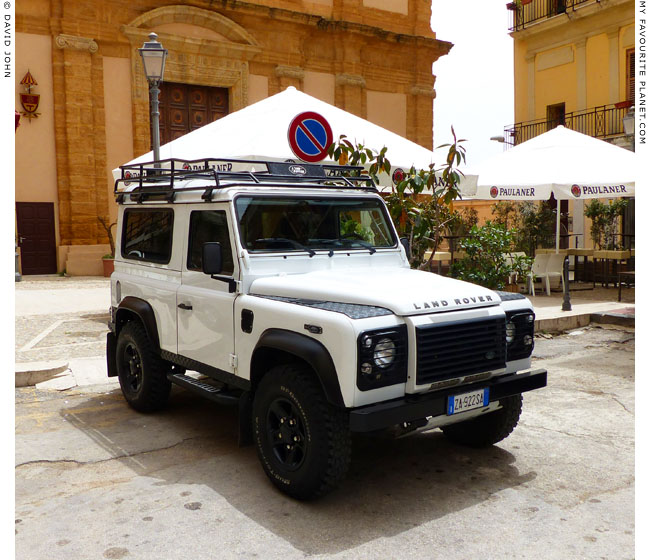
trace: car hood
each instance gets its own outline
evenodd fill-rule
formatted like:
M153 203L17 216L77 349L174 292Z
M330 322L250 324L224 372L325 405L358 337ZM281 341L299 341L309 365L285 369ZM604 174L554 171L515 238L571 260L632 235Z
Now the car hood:
M306 273L258 278L252 282L250 291L251 295L283 297L312 300L368 305L386 308L401 316L440 312L496 305L501 301L497 293L483 287L432 273L404 268L394 268L380 269L373 268L372 272L360 271L315 271Z

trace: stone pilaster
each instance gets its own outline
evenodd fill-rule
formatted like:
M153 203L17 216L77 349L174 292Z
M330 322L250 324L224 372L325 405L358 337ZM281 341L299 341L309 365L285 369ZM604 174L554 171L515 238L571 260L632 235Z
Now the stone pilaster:
M433 101L436 95L434 88L422 85L414 85L410 89L407 99L407 137L420 145L429 149L433 149L432 133L433 117Z
M93 39L60 34L53 39L55 47L53 51L54 65L55 131L57 147L57 166L59 205L59 220L61 245L104 243L108 240L100 226L97 217L108 215L107 185L105 172L106 156L103 93L103 75L101 58L96 56L98 45Z
M365 94L366 82L363 76L343 73L344 74L337 74L335 80L335 102L337 107L361 117L365 119L366 113L366 98Z
M277 86L281 92L288 87L292 86L299 90L303 90L304 72L304 68L293 66L279 65L274 69L274 74L277 79Z

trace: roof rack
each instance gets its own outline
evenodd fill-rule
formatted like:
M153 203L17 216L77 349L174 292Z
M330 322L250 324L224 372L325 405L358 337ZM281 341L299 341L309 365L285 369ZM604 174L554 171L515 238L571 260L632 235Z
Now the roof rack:
M133 202L156 199L174 202L176 192L203 191L201 198L206 201L211 201L214 191L235 184L245 183L254 184L282 183L281 187L302 186L307 183L312 187L363 190L377 192L375 184L368 175L362 175L364 168L360 166L342 166L334 164L313 164L290 162L278 162L238 159L212 159L184 160L173 158L163 160L120 166L121 177L115 181L114 192L118 203L123 202L128 195ZM200 179L201 185L187 183Z

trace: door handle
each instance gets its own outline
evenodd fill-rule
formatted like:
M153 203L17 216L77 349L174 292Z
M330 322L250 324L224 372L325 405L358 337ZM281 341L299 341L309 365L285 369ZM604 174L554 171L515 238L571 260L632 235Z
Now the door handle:
M190 304L180 303L182 304L178 304L178 308L185 310L192 310L192 305Z

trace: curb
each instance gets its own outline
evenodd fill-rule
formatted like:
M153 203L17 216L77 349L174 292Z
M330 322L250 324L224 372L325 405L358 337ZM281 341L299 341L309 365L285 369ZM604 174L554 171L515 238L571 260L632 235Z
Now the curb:
M608 311L597 313L587 313L562 317L558 317L535 320L535 332L550 332L557 333L587 326L591 323L608 324L635 328L635 315L617 311Z
M66 361L56 361L52 362L39 362L19 363L15 364L15 387L22 387L33 386L37 384L51 379L69 369L69 363Z
M591 322L603 324L610 324L635 328L635 315L621 312L609 312L607 313L594 313L590 315Z

